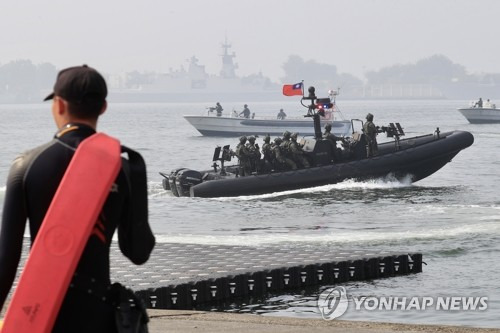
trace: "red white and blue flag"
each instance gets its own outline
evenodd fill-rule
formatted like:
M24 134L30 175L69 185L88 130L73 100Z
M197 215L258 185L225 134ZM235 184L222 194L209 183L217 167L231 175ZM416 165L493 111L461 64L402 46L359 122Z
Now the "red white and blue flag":
M284 85L283 88L283 95L287 96L302 95L303 95L303 84L302 82L291 85Z

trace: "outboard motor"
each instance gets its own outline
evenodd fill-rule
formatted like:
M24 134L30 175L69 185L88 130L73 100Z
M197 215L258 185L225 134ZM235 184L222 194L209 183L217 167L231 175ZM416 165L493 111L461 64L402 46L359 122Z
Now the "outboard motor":
M165 173L160 172L160 176L161 174L164 178L162 180L162 186L164 190L171 190L169 182L169 175L163 174Z
M175 180L178 173L183 170L188 170L185 168L179 168L171 171L171 172L167 179L168 179L168 189L170 189L173 194L178 197L179 195L178 191L177 193L177 188L175 184ZM167 189L165 185L164 183L164 189Z
M202 174L198 171L187 169L181 169L177 174L175 178L175 185L178 196L190 196L190 188L195 185L202 183Z

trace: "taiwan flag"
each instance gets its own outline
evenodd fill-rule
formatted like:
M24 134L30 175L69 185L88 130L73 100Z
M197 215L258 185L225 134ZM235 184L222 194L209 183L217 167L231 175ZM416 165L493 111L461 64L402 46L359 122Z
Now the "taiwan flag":
M298 83L291 85L284 85L283 88L283 94L286 96L303 95L303 83L301 82L302 83Z

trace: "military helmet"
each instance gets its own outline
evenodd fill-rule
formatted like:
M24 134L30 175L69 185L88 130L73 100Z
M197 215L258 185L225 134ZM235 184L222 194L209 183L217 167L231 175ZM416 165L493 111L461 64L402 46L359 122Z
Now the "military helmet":
M278 145L282 143L282 139L278 137L274 139L275 144L279 144Z
M241 143L245 143L247 139L246 136L242 136L239 138L240 142Z
M330 125L332 124L326 124L325 127L326 132L327 131L331 131L332 126Z
M298 134L299 133L295 132L291 134L291 138L296 140L298 136Z
M369 121L373 121L373 115L370 113L368 113L366 117L367 120Z
M290 138L291 133L287 130L283 133L283 137L286 138Z
M264 142L267 143L271 142L270 141L270 137L271 136L267 135L264 137Z
M248 139L249 142L254 143L256 138L253 136L249 136Z

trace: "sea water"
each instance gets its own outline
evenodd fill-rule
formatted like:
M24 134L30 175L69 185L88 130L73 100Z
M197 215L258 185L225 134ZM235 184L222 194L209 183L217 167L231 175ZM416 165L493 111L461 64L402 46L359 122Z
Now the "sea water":
M408 137L440 131L463 130L472 132L476 140L471 147L461 152L446 166L430 177L414 184L409 181L396 181L390 177L364 182L345 181L339 184L266 195L207 199L175 197L162 189L160 172L168 172L175 168L210 169L214 147L229 144L234 148L238 142L237 138L203 137L183 119L182 115L202 115L212 103L154 104L109 104L108 110L102 117L98 129L121 139L122 143L138 150L147 161L148 177L150 222L159 242L242 245L257 246L272 244L306 244L318 249L318 260L323 251L346 251L358 249L404 253L421 252L425 263L422 273L367 282L355 282L343 284L349 294L355 297L387 296L428 297L475 296L488 297L488 311L355 311L352 305L341 319L385 321L408 323L431 323L494 327L500 327L500 287L500 203L498 187L500 183L500 125L472 125L455 109L468 105L469 101L382 101L339 101L338 105L345 117L363 119L368 112L375 114L375 125L386 125L390 122L400 122ZM11 162L18 153L50 140L56 131L50 111L50 103L42 104L0 106L0 184L4 185ZM301 292L273 295L254 304L229 306L229 311L322 319L315 302L323 287ZM225 111L240 110L245 102L257 116L275 116L281 107L290 116L301 116L306 112L292 96L289 102L251 103L247 101L232 104L221 101ZM2 202L6 186L1 186L0 197ZM262 137L256 140L262 146Z

